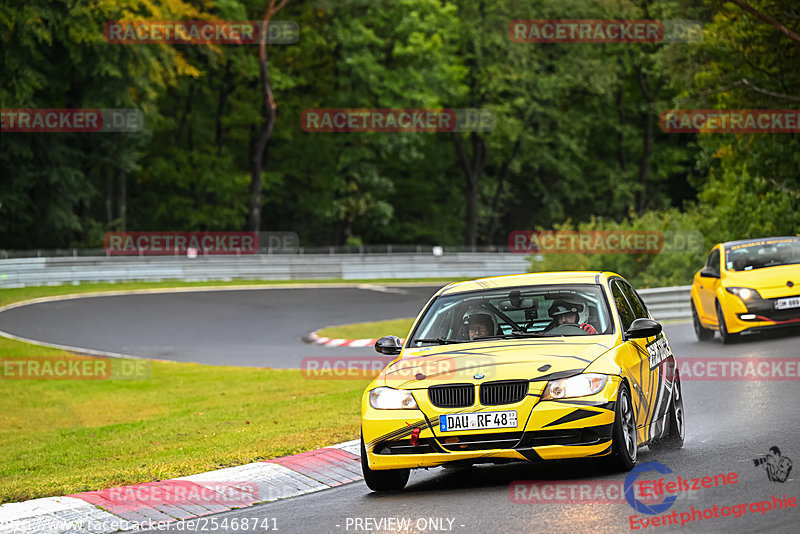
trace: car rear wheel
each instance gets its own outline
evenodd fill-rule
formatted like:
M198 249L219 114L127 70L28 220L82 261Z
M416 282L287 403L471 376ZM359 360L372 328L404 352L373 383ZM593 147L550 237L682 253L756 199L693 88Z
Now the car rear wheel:
M685 433L685 427L683 401L680 381L677 369L675 369L675 379L672 402L666 416L667 420L666 422L667 426L666 433L663 437L653 442L649 446L650 449L655 451L666 450L675 450L679 449L683 446Z
M620 385L616 403L616 410L612 433L612 452L606 461L609 468L616 471L628 471L632 469L636 462L638 450L638 446L633 406L628 387L624 381Z
M698 315L693 301L691 301L691 306L694 329L696 336L699 341L707 341L714 338L714 330L710 330L703 327Z
M407 483L410 475L410 469L375 470L369 469L363 434L361 440L361 462L364 479L369 489L377 492L384 491L398 491L403 489Z
M720 304L717 301L716 307L719 327L719 331L721 339L723 344L728 344L733 342L737 338L737 334L729 333L726 325L723 312Z

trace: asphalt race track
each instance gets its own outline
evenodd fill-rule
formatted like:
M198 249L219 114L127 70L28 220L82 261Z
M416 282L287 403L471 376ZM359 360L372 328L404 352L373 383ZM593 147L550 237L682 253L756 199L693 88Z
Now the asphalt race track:
M404 492L374 495L360 482L312 494L215 515L216 529L208 522L171 524L169 531L270 532L262 527L264 523L282 533L417 532L481 533L486 532L797 532L800 521L800 398L798 380L691 380L683 379L687 432L684 448L674 452L639 451L639 464L657 461L672 470L666 481L736 473L735 484L680 492L672 506L655 516L636 511L626 502L567 502L551 490L536 492L541 502L514 502L536 500L532 493L515 493L512 482L536 480L560 484L622 483L628 474L609 474L587 461L414 471ZM0 330L44 341L168 359L220 364L296 367L302 356L328 354L364 354L371 349L323 348L304 345L298 340L303 334L325 325L414 315L436 288L405 287L401 293L356 289L324 289L236 291L93 298L26 306L0 313ZM719 357L732 360L744 358L787 358L800 356L800 336L796 332L748 338L724 347L717 338L707 343L697 343L689 323L665 326L673 352L680 359ZM782 454L796 463L785 482L770 482L763 467L755 467L753 460L766 454L771 446L778 446ZM682 517L691 518L684 526L643 526L641 521L674 513L679 524ZM749 504L784 497L797 499L797 507L770 510ZM641 474L641 479L658 479L653 471ZM729 517L714 517L714 506L718 515L728 509ZM706 508L711 518L698 519Z
M162 293L97 297L47 302L18 307L0 313L0 330L29 339L63 345L159 359L207 364L283 368L298 368L303 357L336 354L357 349L319 347L302 343L301 337L324 326L416 316L424 304L443 284L436 286L409 286L390 288L369 285L349 288L264 289ZM407 332L386 332L403 337Z

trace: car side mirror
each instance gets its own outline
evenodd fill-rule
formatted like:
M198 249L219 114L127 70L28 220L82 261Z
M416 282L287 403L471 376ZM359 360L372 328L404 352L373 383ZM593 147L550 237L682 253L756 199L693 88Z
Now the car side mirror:
M705 267L700 271L700 275L701 277L710 278L720 278L719 274L717 274L714 270L709 267Z
M377 340L374 346L377 352L386 355L391 355L400 354L402 347L402 341L396 336L391 335L389 336L385 336Z
M632 339L652 337L658 334L662 331L662 325L654 320L647 318L639 318L634 320L628 329L625 334L627 339Z

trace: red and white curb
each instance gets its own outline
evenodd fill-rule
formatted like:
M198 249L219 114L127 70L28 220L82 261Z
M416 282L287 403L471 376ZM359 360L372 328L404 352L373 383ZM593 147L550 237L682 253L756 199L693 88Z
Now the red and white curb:
M0 534L64 533L104 533L152 528L159 525L310 493L361 480L359 440L354 440L308 452L180 478L75 494L62 497L51 497L0 505Z
M320 336L315 331L303 337L303 341L310 344L319 345L330 347L366 347L374 345L377 339L350 339L332 338Z
M332 347L352 347L356 348L373 346L378 340L377 338L373 339L353 339L331 338L318 335L316 331L302 337L303 341L310 344ZM405 339L400 341L404 343Z

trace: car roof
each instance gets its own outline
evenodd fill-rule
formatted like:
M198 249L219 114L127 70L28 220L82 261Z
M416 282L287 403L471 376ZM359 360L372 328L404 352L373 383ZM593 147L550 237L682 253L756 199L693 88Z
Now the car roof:
M454 283L446 286L438 294L443 295L487 289L532 285L561 284L573 283L578 284L595 284L600 283L613 276L619 276L614 273L601 271L565 271L561 272L554 272L532 273L492 277Z
M738 240L721 243L722 246L728 248L732 246L750 244L772 241L773 240L791 240L800 241L800 236L776 236L772 237L754 238L750 239Z

